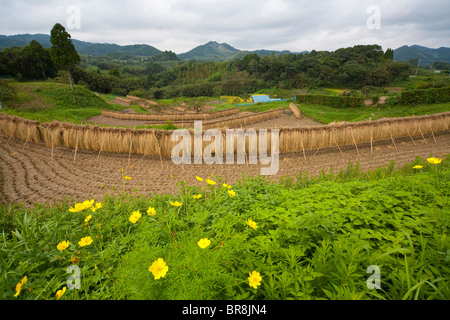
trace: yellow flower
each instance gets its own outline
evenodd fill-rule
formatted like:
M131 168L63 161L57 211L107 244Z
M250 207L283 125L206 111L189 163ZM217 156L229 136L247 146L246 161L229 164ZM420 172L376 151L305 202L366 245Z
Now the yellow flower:
M202 198L202 194L199 194L192 197L195 199L199 199Z
M203 178L202 178L198 176L196 176L196 179L201 182L203 181Z
M91 201L87 200L82 203L78 203L74 205L76 206L70 208L69 211L72 212L80 212L93 206L94 200L92 199Z
M57 245L57 249L60 251L62 251L66 250L69 246L70 242L68 241L63 241Z
M231 198L235 197L236 193L232 190L228 190L228 193Z
M23 285L25 285L27 282L27 276L25 276L16 286L15 291L17 292L14 295L14 297L17 297L20 293L22 289Z
M89 221L91 220L92 216L93 215L90 215L86 217L84 221L85 222L85 226L87 226Z
M99 209L103 207L103 204L101 203L96 203L95 206L93 206L90 208L92 212L94 212Z
M82 238L78 243L80 247L88 246L88 245L92 244L93 241L91 237L89 236Z
M412 168L416 169L420 169L424 167L420 165L419 165L417 165Z
M155 208L151 207L149 207L148 211L147 209L147 213L149 216L153 216L156 215L156 211Z
M437 165L435 164L440 164L442 161L442 159L438 158L430 157L432 158L427 158L427 161L432 164Z
M257 230L257 226L256 222L253 221L249 219L250 220L246 221L246 224L250 227L255 230Z
M215 185L216 183L216 182L208 178L206 181L209 185Z
M127 176L125 176L124 179L127 180L132 180L132 178Z
M130 217L129 220L130 221L133 223L136 223L142 215L140 212L141 211L134 211Z
M257 289L257 287L261 285L262 277L261 277L259 272L255 271L251 272L253 273L249 273L249 279L248 277L249 283L249 285L255 289Z
M184 204L177 201L175 202L170 202L171 205L175 207L179 207L183 205Z
M157 259L159 260L154 261L152 265L149 268L149 272L153 272L152 273L154 276L155 280L159 279L165 276L168 271L168 267L165 262L162 258Z
M198 246L203 249L204 249L210 245L211 243L211 241L209 239L205 238L198 241Z
M63 296L66 291L67 288L65 287L64 286L62 290L58 290L56 294L56 298L59 299Z

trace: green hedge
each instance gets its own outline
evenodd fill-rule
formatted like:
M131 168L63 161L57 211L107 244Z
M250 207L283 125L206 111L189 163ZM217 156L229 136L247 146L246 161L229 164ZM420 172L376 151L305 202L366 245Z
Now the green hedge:
M324 105L336 108L362 107L364 104L364 98L346 97L337 96L319 95L297 95L296 99L300 103L309 103L313 104Z
M450 87L445 87L443 88L422 89L414 90L410 90L402 92L400 96L400 103L404 105L418 104L422 104L441 103L450 102Z

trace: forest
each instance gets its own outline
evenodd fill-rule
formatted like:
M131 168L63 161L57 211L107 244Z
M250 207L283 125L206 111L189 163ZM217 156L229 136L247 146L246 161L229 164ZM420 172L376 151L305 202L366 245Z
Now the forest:
M386 86L397 80L406 80L414 71L414 67L408 62L393 62L393 49L387 49L385 53L379 45L359 45L352 47L339 49L333 52L323 51L316 51L294 54L266 55L262 57L255 53L248 54L241 59L223 62L202 62L193 60L181 61L174 52L166 51L152 57L142 57L121 53L113 53L103 56L81 56L80 63L72 68L71 73L76 84L85 85L88 89L101 93L123 95L131 93L144 97L160 99L181 96L189 97L231 95L242 96L265 88L292 89L327 87L353 89L360 89L367 86L381 87ZM63 81L68 72L57 69L50 56L50 49L44 48L34 39L28 46L9 48L0 51L0 76L10 76L20 81L55 78Z

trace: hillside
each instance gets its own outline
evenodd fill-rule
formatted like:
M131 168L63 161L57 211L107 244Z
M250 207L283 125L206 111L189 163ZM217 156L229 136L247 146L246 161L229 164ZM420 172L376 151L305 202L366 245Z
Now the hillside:
M138 56L144 56L153 57L163 52L149 45L143 44L128 45L122 46L116 44L102 43L94 43L71 39L78 53L85 55L90 55L94 56L105 55L109 53L121 53ZM28 34L9 36L0 35L0 50L12 47L22 47L28 45L33 40L37 41L45 48L51 47L50 39L50 35L40 34L36 34L32 35Z
M408 61L414 59L420 59L420 65L425 66L430 65L437 61L445 62L450 64L450 48L446 47L442 47L437 49L434 49L418 45L408 46L406 45L394 50L394 61Z

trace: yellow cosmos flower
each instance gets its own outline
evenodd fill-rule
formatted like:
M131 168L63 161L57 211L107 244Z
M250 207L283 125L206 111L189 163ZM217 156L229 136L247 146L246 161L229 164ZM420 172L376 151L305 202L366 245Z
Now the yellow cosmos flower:
M198 242L198 246L203 249L204 249L210 245L211 243L211 241L209 239L205 238L204 239L200 239Z
M57 249L60 251L64 251L65 250L69 247L70 243L69 241L63 241L57 245Z
M257 228L257 223L249 219L249 220L246 221L246 224L250 227L255 230L257 230L258 226Z
M198 176L196 176L196 179L201 182L203 181L203 178L202 178Z
M179 207L183 205L184 204L177 201L174 202L170 202L171 205L175 207Z
M63 296L66 291L67 288L65 287L64 286L62 290L58 290L56 293L56 295L55 295L57 299L59 299Z
M232 190L228 190L228 193L231 198L235 197L236 195L236 193Z
M147 209L147 213L149 216L153 216L156 215L156 211L155 208L151 207L149 207L148 211Z
M153 272L152 273L154 276L155 280L165 277L165 276L168 271L168 267L165 262L162 258L157 259L159 260L154 261L152 265L149 268L149 272Z
M206 181L209 185L215 185L216 183L216 182L208 178Z
M136 223L142 215L140 212L141 211L134 211L130 217L129 220L130 221L133 223Z
M442 161L442 159L433 157L429 158L427 158L427 161L432 164L437 165L435 164L440 164Z
M259 272L255 271L251 272L253 273L249 273L249 279L248 277L249 282L249 286L254 287L252 288L257 289L257 287L261 285L262 277L261 277Z
M85 226L87 226L89 221L91 220L92 216L93 215L90 215L86 217L84 221L85 222Z
M103 204L101 203L96 203L95 206L93 206L90 208L92 212L94 212L99 209L103 207Z
M88 246L88 245L92 244L93 241L91 237L89 236L82 238L78 243L80 247Z
M80 212L93 206L94 200L92 199L91 201L87 200L82 203L78 203L74 205L76 206L70 208L69 211L72 212Z
M420 165L419 165L417 165L412 168L416 169L420 169L424 167Z
M127 176L125 176L124 179L127 180L132 180L132 178Z
M201 198L202 198L202 194L199 194L192 197L197 200Z
M16 286L15 291L17 292L14 295L14 297L17 297L20 293L22 289L23 285L25 285L27 282L27 276L25 276Z

